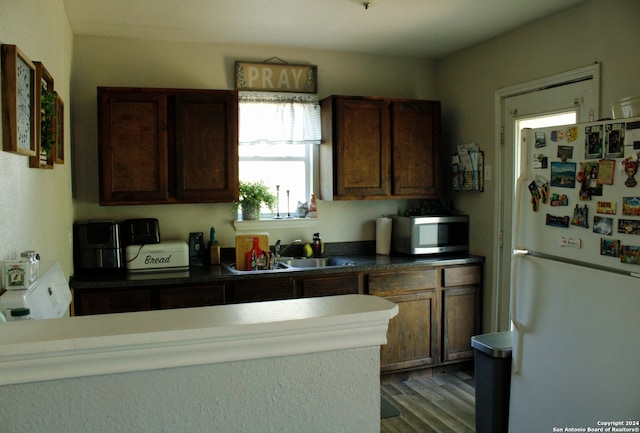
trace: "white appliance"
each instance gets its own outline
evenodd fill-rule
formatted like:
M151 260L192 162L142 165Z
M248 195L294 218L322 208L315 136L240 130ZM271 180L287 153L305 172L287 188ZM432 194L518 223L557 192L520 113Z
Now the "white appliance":
M516 216L514 225L511 294L511 318L514 330L509 425L509 432L547 433L554 431L611 431L607 427L632 428L618 431L640 431L640 277L640 222L640 173L635 175L637 185L632 187L623 165L625 157L637 162L640 149L640 118L529 130L523 135L521 175L517 187ZM532 200L536 178L539 193L544 194L543 181L549 180L549 199L546 203L539 202L534 212ZM552 206L549 200L553 197L555 205L561 204L565 196L569 202L566 206ZM616 254L621 251L629 263L624 263ZM573 169L578 180L571 181Z
M48 263L42 261L40 265L41 276L27 289L6 291L0 298L0 300L6 309L8 316L13 308L30 308L30 317L33 319L40 319L59 318L67 315L70 303L72 298L68 283L58 261Z

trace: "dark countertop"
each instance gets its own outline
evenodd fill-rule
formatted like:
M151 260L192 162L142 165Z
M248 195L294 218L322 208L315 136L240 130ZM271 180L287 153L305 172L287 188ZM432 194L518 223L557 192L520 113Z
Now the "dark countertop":
M391 270L407 270L418 269L427 267L459 265L484 262L484 257L469 254L451 255L425 256L394 255L386 256L371 254L335 254L329 252L325 255L335 258L343 258L354 263L353 265L320 267L316 268L274 270L268 271L235 271L224 265L207 265L199 267L192 267L187 271L160 272L146 273L131 273L121 272L108 274L85 276L73 276L70 280L70 287L75 290L90 289L135 287L148 286L173 286L208 283L222 283L241 280L282 278L289 276L299 278L356 272L365 272ZM222 261L228 264L234 261Z

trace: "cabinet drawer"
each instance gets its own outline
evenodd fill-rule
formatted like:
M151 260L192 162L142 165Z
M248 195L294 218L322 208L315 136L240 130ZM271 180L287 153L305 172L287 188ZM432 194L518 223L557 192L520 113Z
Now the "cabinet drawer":
M259 280L257 279L252 281L238 282L230 285L227 290L226 301L228 303L258 302L276 300L291 299L295 297L294 279Z
M358 274L351 275L305 279L302 283L303 291L303 297L313 297L334 295L357 294L360 292L360 280Z
M399 292L420 290L436 288L438 279L438 269L429 269L421 271L412 271L384 274L370 274L368 280L368 288L370 294Z
M481 284L482 277L481 266L477 265L465 266L445 268L443 275L443 286L447 287L456 286Z

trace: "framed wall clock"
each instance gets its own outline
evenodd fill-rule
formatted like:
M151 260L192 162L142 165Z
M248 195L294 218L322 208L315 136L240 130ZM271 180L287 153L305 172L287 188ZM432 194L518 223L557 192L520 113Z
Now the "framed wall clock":
M32 156L36 155L36 90L35 65L14 45L3 44L1 48L2 76L2 108L3 130L3 150L10 152Z
M54 158L54 149L56 140L56 136L55 132L56 124L55 112L57 95L54 90L54 79L42 62L34 61L35 69L35 104L36 108L35 113L36 137L35 149L36 155L29 157L29 166L32 168L53 168Z

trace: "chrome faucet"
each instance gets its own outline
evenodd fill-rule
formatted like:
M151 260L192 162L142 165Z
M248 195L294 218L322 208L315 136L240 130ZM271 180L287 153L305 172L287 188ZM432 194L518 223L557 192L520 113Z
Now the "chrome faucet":
M296 239L282 249L281 246L281 240L277 240L277 241L274 247L274 252L276 257L281 257L291 246L302 244L302 240L300 239Z

